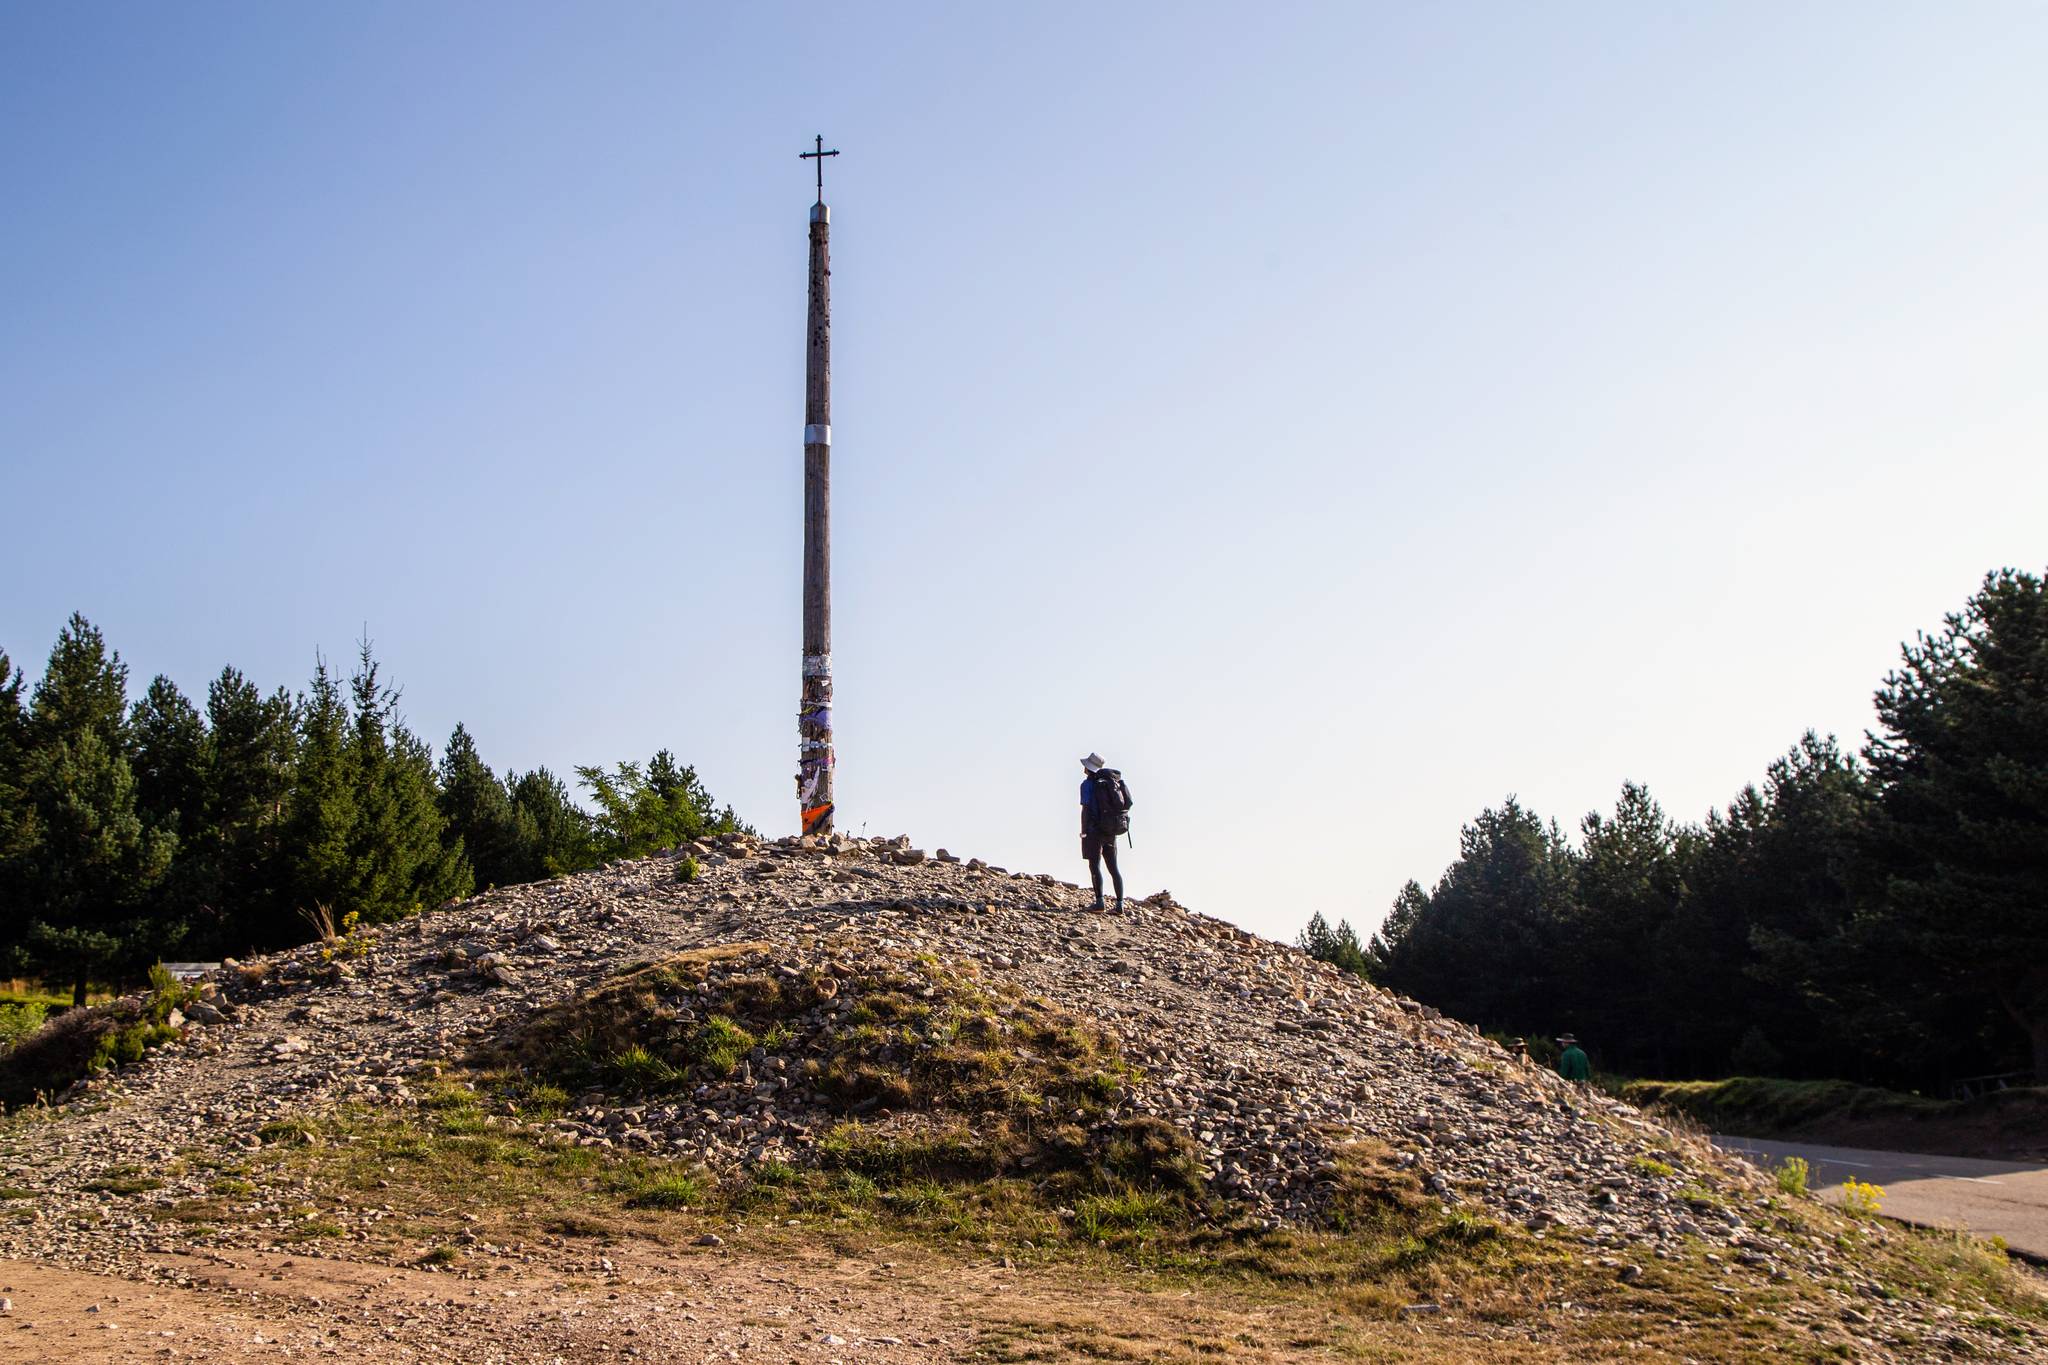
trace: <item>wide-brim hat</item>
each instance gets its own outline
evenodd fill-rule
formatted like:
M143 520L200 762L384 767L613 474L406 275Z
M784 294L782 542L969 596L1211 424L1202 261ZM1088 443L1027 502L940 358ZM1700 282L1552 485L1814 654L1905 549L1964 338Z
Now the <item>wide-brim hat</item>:
M1106 766L1106 761L1092 751L1089 755L1080 760L1082 766L1090 772L1100 770Z
M1566 1033L1557 1036L1556 1041L1561 1044L1571 1045L1575 1045L1578 1041L1574 1035L1570 1033Z

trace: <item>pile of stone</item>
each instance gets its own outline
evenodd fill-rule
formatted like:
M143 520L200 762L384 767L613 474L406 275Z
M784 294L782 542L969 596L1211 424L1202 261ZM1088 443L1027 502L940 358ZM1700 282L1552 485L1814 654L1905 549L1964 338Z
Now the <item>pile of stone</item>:
M744 942L790 973L925 954L1104 1029L1140 1075L1114 1096L1114 1117L1160 1119L1188 1136L1212 1189L1247 1217L1274 1223L1317 1220L1345 1144L1379 1143L1438 1196L1537 1231L1568 1229L1614 1254L1618 1274L1701 1237L1758 1277L1831 1271L1832 1248L1771 1232L1759 1213L1770 1188L1755 1171L1610 1099L1525 1066L1473 1031L1284 946L1184 909L1165 891L1107 915L1075 884L916 848L906 839L760 839L734 834L574 876L493 891L401 923L219 970L185 1040L93 1084L54 1122L16 1127L0 1142L5 1181L37 1187L39 1218L0 1227L0 1252L64 1255L120 1237L118 1225L82 1230L72 1222L103 1202L81 1187L114 1163L161 1169L182 1149L258 1143L264 1125L344 1101L409 1105L419 1070L498 1045L538 1012L561 1007L633 969L677 955ZM580 1094L562 1137L740 1167L771 1158L798 1161L831 1109L762 1050L741 1073L656 1099ZM196 1177L171 1173L160 1190L127 1206L137 1213L204 1192Z
M843 933L821 947L808 944L745 945L682 955L625 975L602 988L522 1022L470 1060L485 1085L527 1093L536 1082L578 1089L574 1109L550 1127L576 1145L679 1156L725 1175L746 1173L764 1162L816 1165L822 1136L847 1123L883 1144L927 1143L938 1134L952 1134L982 1173L1028 1169L1044 1159L1044 1134L1071 1126L1114 1132L1132 1077L1116 1040L1082 1020L996 982L977 967ZM619 1072L612 1061L629 1046L638 1071ZM707 1059L707 1038L725 1050Z

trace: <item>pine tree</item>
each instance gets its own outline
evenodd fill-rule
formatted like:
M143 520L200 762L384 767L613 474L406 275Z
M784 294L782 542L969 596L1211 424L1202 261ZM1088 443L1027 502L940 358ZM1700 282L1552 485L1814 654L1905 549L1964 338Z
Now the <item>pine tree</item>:
M319 659L308 690L294 706L296 739L293 778L287 804L285 842L287 869L284 898L295 911L307 912L325 908L338 918L350 907L344 903L356 888L351 852L357 823L356 788L348 706L324 659Z
M395 720L390 730L390 748L384 776L395 818L395 838L386 870L388 893L367 915L375 920L391 919L415 909L438 906L471 894L475 883L458 838L446 838L432 747Z
M129 724L138 813L146 826L178 836L178 851L163 881L151 892L148 917L166 939L187 939L198 915L203 874L198 858L204 833L207 735L204 720L171 680L159 674L130 712Z
M360 645L358 669L351 680L352 714L347 749L355 818L348 843L345 877L333 902L372 922L389 921L416 907L436 904L467 893L472 883L459 840L443 843L443 825L430 750L406 729L398 714L399 692L382 684L368 640Z
M205 721L170 679L158 675L130 715L138 811L148 823L179 832L182 837L196 830L202 821L207 737Z
M1581 823L1581 854L1577 864L1576 905L1556 954L1560 959L1554 972L1559 1013L1573 1021L1573 1027L1600 1038L1609 1055L1644 1059L1668 1045L1659 1026L1665 1013L1657 1007L1663 987L1653 970L1655 942L1673 916L1684 888L1676 854L1676 833L1658 804L1642 784L1625 783L1612 816L1589 813Z
M1924 1049L1920 1024L1880 1024L1880 1001L1928 1003L1927 992L1912 985L1910 964L1897 961L1872 974L1847 941L1857 904L1868 897L1865 850L1872 797L1866 769L1833 738L1808 731L1798 744L1768 767L1762 793L1765 818L1735 862L1736 885L1716 886L1713 866L1702 862L1694 874L1694 896L1739 900L1748 952L1743 965L1741 1037L1733 1045L1754 1060L1763 1050L1742 1043L1753 1030L1781 1059L1782 1074L1845 1076L1867 1072L1867 1059L1881 1053L1924 1077L1957 1060L1958 1051Z
M1461 832L1461 855L1444 874L1389 957L1386 985L1436 1005L1456 1017L1487 1028L1512 1025L1522 1020L1555 1020L1564 1028L1558 986L1565 974L1567 926L1575 912L1575 854L1554 822L1547 825L1511 797L1499 810L1487 810Z
M22 868L30 920L23 942L30 967L72 984L75 1003L83 1004L92 973L125 967L174 940L160 925L154 934L142 918L142 900L166 874L177 843L171 832L147 827L138 812L136 783L126 752L126 668L96 629L75 613L60 636L29 706L22 800L37 831Z
M127 742L127 668L117 653L108 651L102 633L76 612L62 630L33 693L29 719L31 745L50 739L71 740L88 731L97 734L109 752L124 753Z
M1876 829L1884 859L1884 893L1858 927L1868 949L1911 957L1961 990L1978 991L2001 1009L2024 1040L2036 1079L2048 1083L2048 589L2032 574L2007 569L1989 574L1961 612L1947 616L1942 634L1917 638L1875 698L1882 733L1871 737L1866 754L1880 791Z
M207 941L215 951L236 952L293 942L302 926L289 902L284 832L295 785L297 736L292 698L282 689L266 698L238 670L227 666L208 688L208 740L203 847L191 856L198 869L198 897L208 918Z
M298 861L293 883L303 912L325 908L336 920L353 911L370 923L389 921L413 909L467 894L473 883L458 839L446 841L431 750L405 727L397 712L399 693L383 684L368 641L362 643L347 702L321 662L311 692L301 706L301 737L293 841Z
M1387 983L1399 971L1394 965L1416 924L1428 911L1428 895L1417 881L1410 879L1402 888L1388 914L1372 937L1366 949L1368 978L1379 983Z
M459 841L478 885L506 885L525 880L526 845L531 842L531 821L524 832L509 790L480 758L473 739L462 724L458 724L443 753L440 768L441 808L445 822L444 840Z
M588 814L575 804L566 786L543 766L525 774L509 775L507 781L518 835L518 855L508 876L511 881L529 881L595 866L602 860Z
M1333 929L1320 913L1315 912L1297 940L1297 946L1312 957L1363 977L1369 977L1368 959L1355 931L1345 919Z
M37 838L36 826L22 787L28 742L28 717L23 703L24 681L22 672L0 649L0 963L11 959L29 915L24 886L25 863Z

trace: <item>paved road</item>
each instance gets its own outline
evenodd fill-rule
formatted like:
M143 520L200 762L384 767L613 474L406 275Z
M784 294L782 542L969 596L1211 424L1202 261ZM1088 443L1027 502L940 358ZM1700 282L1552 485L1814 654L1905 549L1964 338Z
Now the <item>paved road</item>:
M2012 1249L2048 1261L2048 1162L2022 1163L1833 1147L1790 1140L1764 1140L1715 1135L1712 1140L1723 1149L1742 1153L1768 1169L1789 1155L1800 1155L1812 1164L1811 1187L1837 1199L1843 1182L1851 1178L1884 1187L1883 1213L1906 1221L1932 1227L1963 1228L1979 1236L2001 1236Z

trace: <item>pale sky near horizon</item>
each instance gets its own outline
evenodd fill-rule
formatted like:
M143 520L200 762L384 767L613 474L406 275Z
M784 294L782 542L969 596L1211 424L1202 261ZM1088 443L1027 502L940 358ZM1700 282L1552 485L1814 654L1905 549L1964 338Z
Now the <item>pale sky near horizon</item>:
M1286 938L1314 911L1373 925L1405 879L1435 880L1467 820L1509 793L1569 826L1635 778L1685 820L1727 801L1810 726L1858 742L1900 642L1958 607L1989 568L2048 565L2048 8L2035 4L754 6L431 4L0 4L0 644L34 677L68 612L84 611L145 681L162 671L196 698L226 662L267 686L305 684L317 649L345 662L366 627L416 729L438 746L461 719L499 771L676 753L766 833L794 828L805 230L813 133L844 152L826 171L834 226L835 652L841 825L1077 878L1076 759L1095 748L1127 771L1136 799L1130 885Z

